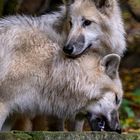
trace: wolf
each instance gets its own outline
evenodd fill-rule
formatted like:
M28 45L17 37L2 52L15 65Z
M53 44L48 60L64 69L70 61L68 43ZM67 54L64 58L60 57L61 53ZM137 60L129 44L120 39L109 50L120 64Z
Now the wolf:
M117 0L70 0L68 1L67 10L67 22L69 25L69 29L68 38L64 47L63 50L65 54L71 57L78 57L82 54L89 50L92 51L97 52L102 56L104 56L110 53L115 53L121 56L123 56L124 53L126 49L125 32L123 22L121 15L121 13L118 2ZM79 121L71 123L73 125L72 129L80 131L82 130L83 122L80 118L80 123Z
M58 26L60 21L63 21L64 16L61 16L65 14L61 13L59 16L55 16L57 15L56 13L52 16L53 15L49 16L52 18L49 18L45 16L43 16L40 18L30 20L26 17L23 18L23 19L20 17L17 17L21 19L18 21L16 18L18 18L16 17L15 20L13 16L11 19L9 17L8 20L10 23L12 19L12 24L15 24L15 26L17 25L20 20L22 20L24 25L24 21L25 19L28 21L25 21L30 23L30 26L35 26L39 29L43 31L46 30L44 31L48 32L52 34L49 34L49 38L54 41L56 41L57 38L57 43L61 44L60 46L62 46L62 41L63 43L64 41L64 39L66 35L61 34L63 35L58 34L52 30L52 26L57 28L60 32L61 29L63 31L61 26ZM122 53L125 49L125 45L123 46L122 44L122 47L120 44L119 48L116 44L116 46L113 45L112 46L110 45L106 46L106 44L103 48L103 45L101 50L100 48L100 53L105 55L106 53L106 47L110 48L108 49L108 53L113 53L111 52L118 53L120 55L122 55ZM103 5L102 3L102 8L97 5L99 5L95 0L94 2L92 1L95 5L96 10L100 11L100 15L102 13L101 9L106 9L106 6L107 0ZM121 33L123 37L123 29L119 31L121 32L120 33L119 36ZM1 30L5 29L4 26L6 25L3 25L1 29ZM8 65L3 65L3 66L2 68L8 67L6 66ZM66 52L66 48L63 48L64 52ZM4 76L6 72L5 71L2 75ZM124 40L124 38L122 37L121 39L123 40L122 43ZM39 22L41 23L36 23L37 22L36 20L38 20L38 22ZM93 50L96 52L98 49ZM119 52L120 47L120 45L121 47L121 49ZM75 2L73 1L73 5L76 1ZM105 44L103 41L102 44ZM70 16L70 12L68 12L69 14ZM71 26L71 22L70 20L70 24ZM71 7L72 5L72 4L70 5ZM114 47L115 47L116 47L115 50ZM43 26L46 25L48 26ZM98 38L101 39L103 38ZM90 49L92 48L91 46ZM105 8L103 8L104 6ZM68 17L70 17L69 15ZM16 24L15 22L16 20ZM70 29L72 29L71 27ZM49 28L49 32L48 30ZM112 37L111 35L110 37ZM113 48L111 47L113 46ZM6 57L5 59L7 59ZM55 23L57 24L54 24ZM94 31L93 32L94 34Z
M98 53L91 51L87 52L78 58L74 59L65 56L63 52L63 45L62 34L56 33L58 32L52 28L56 25L53 18L53 25L51 18L45 23L44 16L39 18L35 18L24 16L16 16L3 19L0 20L0 74L0 109L1 113L0 116L0 129L9 114L16 111L27 114L32 117L38 114L49 114L63 118L74 118L78 112L91 112L100 117L101 113L106 118L109 123L109 129L115 131L119 129L119 121L113 119L112 113L117 111L122 99L123 93L121 82L118 73L118 69L120 61L120 57L115 54L108 55L102 58ZM114 103L108 106L108 100L110 96ZM102 113L106 104L107 111ZM98 110L98 106L100 106L101 110ZM59 16L55 19L60 20ZM102 106L103 101L104 105Z
M108 96L103 96L103 99L99 101L101 102L96 102L95 104L91 104L89 111L83 111L83 110L77 113L75 118L71 119L71 118L67 120L68 126L65 128L68 129L70 131L81 131L83 130L84 120L87 119L89 123L90 127L92 131L103 131L101 130L108 131L115 131L119 133L121 133L121 126L118 125L118 129L114 130L110 127L110 122L109 123L105 116L109 116L111 120L112 117L112 123L111 125L115 125L115 123L119 124L119 116L118 109L120 105L120 103L122 99L118 99L116 95L115 100L114 102L114 97L112 100L112 92L108 94ZM24 115L18 117L11 129L12 130L33 131L47 130L52 131L64 131L65 127L65 118L61 118L57 116L50 115L50 116L47 115L35 116L35 118L31 119ZM20 123L20 127L19 125Z
M67 15L67 19L69 23L70 33L68 34L68 38L66 43L63 49L65 53L66 54L72 57L75 57L80 55L86 51L88 48L92 51L97 51L103 56L110 53L115 53L121 56L122 56L126 48L125 33L124 27L121 15L121 12L117 0L70 0L68 4L67 5Z

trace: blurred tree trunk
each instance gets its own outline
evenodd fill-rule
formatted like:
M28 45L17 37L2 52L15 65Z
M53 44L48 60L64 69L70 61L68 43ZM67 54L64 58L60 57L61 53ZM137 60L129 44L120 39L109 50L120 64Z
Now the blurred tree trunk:
M140 0L138 3L138 0L137 1L135 0L131 1L133 0L128 1L130 0L121 0L120 2L122 7L126 9L128 13L130 13L133 19L134 19L138 22L140 22L140 9L139 11L140 5Z
M0 16L2 16L3 12L4 0L0 0Z
M12 15L16 13L19 6L19 0L9 0L5 3L4 8L3 15ZM2 1L3 0L1 0L1 1Z

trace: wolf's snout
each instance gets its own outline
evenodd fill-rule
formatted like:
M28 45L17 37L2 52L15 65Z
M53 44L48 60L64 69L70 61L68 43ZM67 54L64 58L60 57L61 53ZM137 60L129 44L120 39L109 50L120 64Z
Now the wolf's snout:
M74 49L73 45L66 45L66 47L65 45L63 49L64 53L65 53L69 55L71 55L72 54Z
M107 131L117 132L117 133L121 134L122 131L121 126L118 122L115 127L115 123L114 125L108 122L106 122L106 126L104 130Z
M121 127L118 121L114 120L110 121L112 122L108 121L107 117L106 117L102 115L97 117L96 115L95 119L92 113L88 113L86 117L87 117L88 121L92 131L103 131L101 130L106 131L110 131L120 133L122 132Z
M70 56L73 57L77 56L83 52L85 51L83 50L87 49L83 46L85 46L85 37L82 35L77 36L79 37L74 37L70 39L67 43L68 44L64 46L63 51L65 54Z

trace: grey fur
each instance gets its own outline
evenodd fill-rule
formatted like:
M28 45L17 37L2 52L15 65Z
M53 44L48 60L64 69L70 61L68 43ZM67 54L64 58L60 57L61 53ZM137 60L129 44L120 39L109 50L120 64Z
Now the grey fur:
M1 128L7 116L14 111L15 111L27 114L33 118L36 114L50 114L55 115L61 118L70 118L75 116L78 112L83 111L90 111L102 112L102 110L95 109L101 106L99 105L108 103L103 100L109 97L108 95L115 99L115 95L114 92L118 94L118 97L121 101L123 93L120 80L117 73L115 78L111 79L105 72L105 67L101 65L102 59L98 53L88 52L79 58L73 59L68 58L63 54L62 50L62 46L64 38L63 33L61 34L57 33L52 27L52 23L59 21L59 17L63 16L62 12L57 14L48 15L37 18L32 18L24 16L25 17L18 16L5 18L0 20L0 42L1 40L0 49L0 99L0 128ZM107 91L102 89L108 89ZM92 105L92 109L90 108Z

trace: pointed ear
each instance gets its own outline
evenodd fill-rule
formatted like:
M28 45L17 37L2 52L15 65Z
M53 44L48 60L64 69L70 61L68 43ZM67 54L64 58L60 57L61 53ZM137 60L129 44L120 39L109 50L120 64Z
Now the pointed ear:
M114 0L94 0L95 4L98 8L109 7L112 5L113 1Z
M102 13L107 14L109 12L110 12L114 5L114 0L94 0L96 6Z
M121 58L120 57L119 55L115 54L110 54L106 56L102 59L101 64L101 65L105 67L105 71L108 76L112 79L116 78L116 76L117 76L120 63Z

